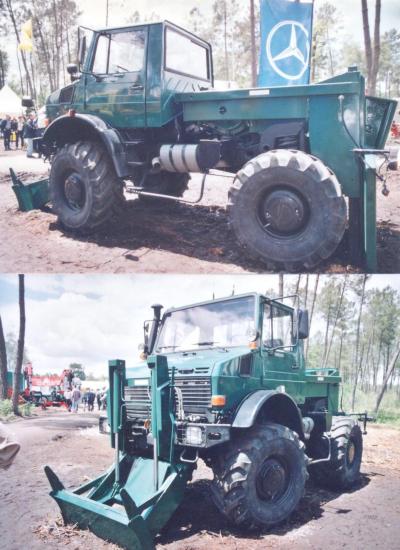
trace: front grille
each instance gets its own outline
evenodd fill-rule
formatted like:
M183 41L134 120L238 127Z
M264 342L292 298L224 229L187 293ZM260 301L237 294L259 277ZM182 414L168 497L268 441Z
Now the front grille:
M127 417L129 419L137 419L144 420L150 418L151 408L151 400L149 386L126 386L124 394Z
M182 395L184 414L205 414L211 405L211 385L209 377L191 377L189 378L175 378L175 385L180 391ZM150 418L151 412L151 394L149 386L127 386L125 389L125 399L126 411L128 420L145 420ZM175 402L178 400L175 395Z

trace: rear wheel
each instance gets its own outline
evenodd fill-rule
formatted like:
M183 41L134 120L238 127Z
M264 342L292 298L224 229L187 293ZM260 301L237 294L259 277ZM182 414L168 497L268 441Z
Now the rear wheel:
M108 221L112 215L119 212L124 201L122 182L118 179L109 156L100 143L83 141L72 144L66 144L55 156L52 163L50 175L50 196L54 210L61 224L68 229L89 232Z
M362 431L354 419L346 417L334 417L330 434L331 444L331 461L310 466L310 475L317 483L328 487L334 490L339 490L348 489L357 482L360 476L360 469L362 460L363 446ZM315 452L316 458L323 458L328 456L329 448L328 441L324 439L318 442L315 446Z
M242 528L254 528L274 525L288 518L296 507L303 494L307 476L304 446L295 433L286 427L277 424L269 423L262 426L257 426L247 433L238 437L228 445L225 453L221 453L213 464L214 477L212 492L215 504L232 523Z
M270 268L291 271L313 268L322 260L331 256L342 239L346 224L346 203L341 194L340 186L334 174L317 158L300 151L276 150L262 154L248 162L238 173L229 193L229 203L228 207L231 223L239 242L251 256L259 260L264 260Z

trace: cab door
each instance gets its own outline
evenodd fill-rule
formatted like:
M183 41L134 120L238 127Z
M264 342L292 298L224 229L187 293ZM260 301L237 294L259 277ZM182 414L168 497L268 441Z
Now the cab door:
M281 304L270 302L263 305L262 341L261 350L263 369L263 385L269 389L275 389L279 386L284 386L286 392L293 396L301 394L301 385L299 373L301 365L298 356L298 346L297 337L294 333L293 324L293 309L288 308Z
M97 35L89 72L85 74L84 110L87 114L97 115L114 127L125 128L144 127L146 123L145 101L146 85L146 65L147 27L135 27L134 29L109 31Z

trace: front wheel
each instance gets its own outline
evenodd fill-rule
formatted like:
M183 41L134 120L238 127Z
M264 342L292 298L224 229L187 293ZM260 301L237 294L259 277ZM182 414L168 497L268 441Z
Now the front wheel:
M264 261L271 269L282 269L288 271L299 271L304 268L310 269L333 254L344 234L347 217L346 203L341 193L340 185L334 174L318 159L301 151L275 150L262 154L248 162L238 173L229 193L229 203L228 207L231 224L239 242L253 258Z
M241 435L231 442L226 449L225 453L221 453L213 463L214 479L212 487L212 495L217 508L235 525L248 529L271 526L286 520L296 507L304 492L307 475L304 446L295 433L282 425L269 423L262 426L255 427L245 434Z
M50 175L50 197L54 211L57 215L60 223L68 229L87 233L105 223L120 207L123 202L123 186L116 174L110 158L101 144L97 142L82 141L72 144L68 144L58 151L53 160Z

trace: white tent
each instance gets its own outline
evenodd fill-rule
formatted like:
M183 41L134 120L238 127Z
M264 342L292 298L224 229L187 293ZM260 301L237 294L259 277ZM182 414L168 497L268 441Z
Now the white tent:
M0 117L8 114L12 116L18 116L23 114L23 108L21 104L21 98L6 84L0 91Z

